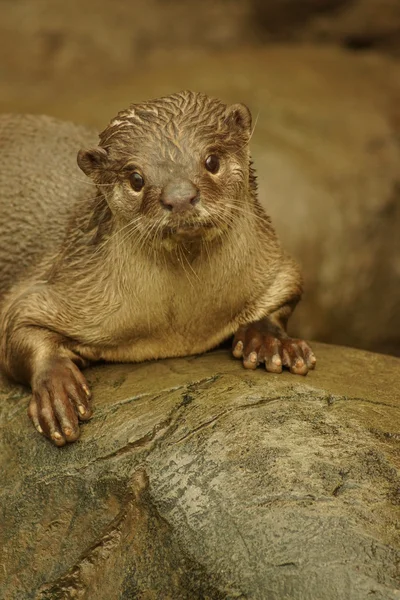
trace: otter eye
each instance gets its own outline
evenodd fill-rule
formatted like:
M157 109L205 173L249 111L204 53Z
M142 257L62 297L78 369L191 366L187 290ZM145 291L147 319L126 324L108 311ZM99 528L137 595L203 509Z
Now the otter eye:
M205 162L205 166L208 171L214 174L219 170L220 164L219 158L215 155L213 154L208 156Z
M139 173L135 171L130 176L130 181L132 189L137 192L141 191L144 185L144 181L143 177Z

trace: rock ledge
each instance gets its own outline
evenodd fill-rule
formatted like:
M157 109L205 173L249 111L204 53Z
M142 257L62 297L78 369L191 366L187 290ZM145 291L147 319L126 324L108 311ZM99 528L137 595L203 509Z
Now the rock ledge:
M197 357L133 365L102 366L86 371L94 393L95 416L83 427L81 439L76 444L57 450L33 431L26 415L27 391L2 383L0 460L2 521L0 537L1 558L0 597L11 599L191 599L358 599L392 600L400 598L400 493L399 460L400 422L399 359L344 348L315 344L319 361L317 370L305 378L247 371L224 350Z

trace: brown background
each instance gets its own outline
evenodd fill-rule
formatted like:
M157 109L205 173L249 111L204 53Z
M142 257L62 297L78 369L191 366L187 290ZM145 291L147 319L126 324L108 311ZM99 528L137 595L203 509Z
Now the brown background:
M187 87L217 95L227 102L244 101L251 107L256 123L252 147L260 182L260 197L288 249L303 263L307 292L295 318L294 330L306 337L400 354L400 67L400 2L396 0L205 0L200 3L192 1L52 0L0 0L0 111L47 113L102 129L117 111L130 103Z

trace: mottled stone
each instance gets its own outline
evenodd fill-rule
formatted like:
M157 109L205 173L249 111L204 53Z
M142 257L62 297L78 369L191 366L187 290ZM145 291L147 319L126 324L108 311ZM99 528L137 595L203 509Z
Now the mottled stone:
M344 348L315 344L319 361L317 370L302 378L286 373L279 375L247 371L223 349L203 356L131 365L101 366L85 371L94 391L94 417L83 426L80 441L58 450L34 431L26 414L28 395L26 390L2 382L0 411L1 551L0 597L9 600L86 598L90 600L149 599L272 599L364 600L369 596L379 600L400 599L400 480L399 476L400 424L399 359Z

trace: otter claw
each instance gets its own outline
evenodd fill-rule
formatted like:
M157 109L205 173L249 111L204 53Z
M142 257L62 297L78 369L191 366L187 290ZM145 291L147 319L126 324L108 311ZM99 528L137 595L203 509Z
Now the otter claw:
M243 354L243 343L242 341L238 341L233 350L233 354L235 358L241 358Z
M316 359L310 347L305 341L286 337L283 331L281 337L276 327L269 327L264 321L241 327L236 334L233 343L233 354L235 358L242 358L245 368L252 369L256 368L260 363L264 363L267 371L273 373L278 373L282 372L282 366L287 367L291 373L301 375L306 375L308 371L314 369L316 363Z
M33 393L28 412L37 431L48 438L57 446L62 446L69 442L75 441L79 436L79 419L85 420L91 417L91 410L88 402L90 394L86 381L76 365L67 359L55 359L46 365L35 377L32 385Z

